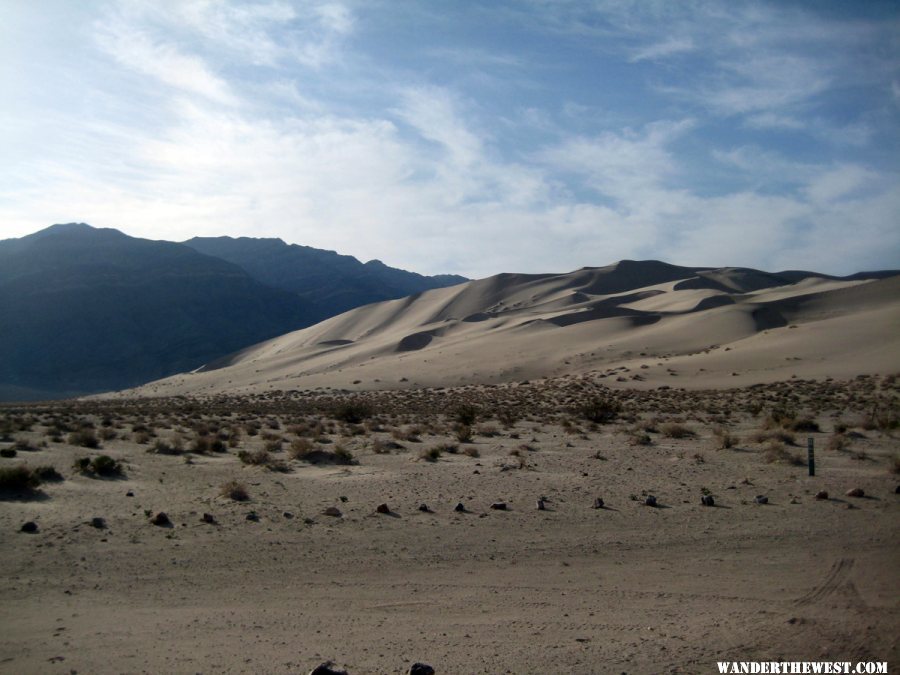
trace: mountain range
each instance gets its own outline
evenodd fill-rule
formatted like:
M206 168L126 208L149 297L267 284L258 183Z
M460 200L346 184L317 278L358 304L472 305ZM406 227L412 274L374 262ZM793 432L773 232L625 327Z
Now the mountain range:
M364 264L352 257L307 247L289 245L278 239L212 238L179 243L135 238L113 229L98 229L82 223L56 225L22 238L0 241L0 400L56 398L134 386L178 372L192 370L232 352L370 302L398 297L466 280L456 276L428 277L388 267L377 260Z

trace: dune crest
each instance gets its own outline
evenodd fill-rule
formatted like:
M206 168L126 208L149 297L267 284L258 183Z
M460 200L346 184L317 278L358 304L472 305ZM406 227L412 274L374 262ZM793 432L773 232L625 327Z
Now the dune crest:
M609 385L648 388L664 385L693 388L728 387L789 379L839 377L888 372L896 367L900 344L900 276L882 272L839 278L808 272L772 273L740 268L688 268L655 261L623 261L606 267L584 268L565 274L504 274L358 308L309 327L250 347L188 375L179 375L127 392L148 395L242 393L309 388L380 389L503 382L590 372L609 379Z

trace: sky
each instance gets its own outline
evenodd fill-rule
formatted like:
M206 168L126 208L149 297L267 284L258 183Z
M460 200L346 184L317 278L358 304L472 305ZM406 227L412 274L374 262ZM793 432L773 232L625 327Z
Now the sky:
M845 1L462 0L84 0L4 0L0 10L0 239L22 236L59 222L85 222L147 238L180 241L196 236L276 237L428 274L456 273L475 278L502 272L560 272L627 259L658 259L678 264L812 270L837 274L900 267L900 3L875 0Z

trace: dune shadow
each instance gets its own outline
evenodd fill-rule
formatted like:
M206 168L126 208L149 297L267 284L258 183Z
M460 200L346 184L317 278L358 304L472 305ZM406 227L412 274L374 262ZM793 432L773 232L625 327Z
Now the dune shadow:
M8 490L0 491L0 502L43 502L49 500L50 496L40 489L33 489L29 490Z

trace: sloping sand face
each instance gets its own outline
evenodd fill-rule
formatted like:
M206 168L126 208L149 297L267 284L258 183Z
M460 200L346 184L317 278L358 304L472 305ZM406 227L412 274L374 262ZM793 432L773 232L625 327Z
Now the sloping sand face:
M709 391L604 391L605 378L584 376L493 386L333 395L297 394L70 403L0 410L9 437L0 449L20 447L15 458L0 458L0 467L54 465L65 478L25 497L6 494L0 504L0 567L7 582L0 610L0 661L4 672L304 673L328 658L356 673L405 673L412 662L428 662L440 673L588 673L715 672L719 660L785 660L898 661L900 626L896 452L897 379L871 376L844 382L795 381L750 389ZM122 477L89 476L71 468L76 458L105 453L124 464ZM90 421L103 447L78 447L61 427L78 428ZM293 457L335 457L338 447L355 458L355 464L313 464ZM223 483L243 482L250 498L240 503L220 494ZM807 436L816 442L816 477L802 465ZM202 454L189 452L201 438L218 438L225 447ZM613 417L600 426L585 418L600 411ZM171 528L151 524L161 510L169 515ZM17 531L26 520L38 524L34 535ZM845 496L852 487L864 490L863 498ZM712 495L715 506L701 506L703 495Z
M843 281L808 275L795 283L753 270L695 270L656 263L621 263L607 268L587 269L563 275L501 275L399 300L370 305L247 349L194 373L175 376L122 394L128 396L206 395L304 389L371 390L496 383L583 373L609 377L610 386L647 389L665 385L689 388L732 387L798 378L840 378L892 372L900 361L900 276L883 279Z

